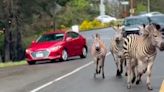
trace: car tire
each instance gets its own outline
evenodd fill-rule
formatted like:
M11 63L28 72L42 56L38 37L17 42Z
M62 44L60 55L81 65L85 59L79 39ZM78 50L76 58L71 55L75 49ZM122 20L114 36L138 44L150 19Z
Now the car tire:
M83 47L82 50L82 54L79 56L82 58L86 58L87 54L87 47Z
M37 62L35 61L28 61L26 62L30 65L33 65Z
M63 50L62 53L62 58L61 56L62 59L60 60L65 61L68 59L68 54L66 50Z

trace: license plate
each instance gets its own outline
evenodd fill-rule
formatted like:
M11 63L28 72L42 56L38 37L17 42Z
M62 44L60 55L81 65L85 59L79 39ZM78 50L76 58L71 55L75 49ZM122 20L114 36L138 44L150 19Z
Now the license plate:
M38 53L37 52L36 57L43 57L43 53Z

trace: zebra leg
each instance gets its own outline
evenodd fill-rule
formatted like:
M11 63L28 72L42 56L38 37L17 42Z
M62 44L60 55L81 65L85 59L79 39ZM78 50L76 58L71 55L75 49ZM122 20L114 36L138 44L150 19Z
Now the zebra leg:
M130 82L134 83L136 79L135 67L136 66L132 67L132 76L133 74L132 81Z
M98 67L99 63L98 62L98 58L96 61L96 74L98 74Z
M102 73L101 72L102 66L100 64L98 74Z
M103 80L105 77L104 70L104 66L102 66L102 74Z
M105 57L104 55L102 62L101 61L102 70L102 74L103 80L105 78L104 69L104 65Z
M151 79L152 68L153 62L149 62L147 68L147 86L148 90L153 90L152 85L151 87L151 82L150 77Z
M117 57L113 52L111 49L111 53L115 62L117 69L116 76L120 75L119 74L119 68L118 68L119 66L118 62Z
M137 85L141 82L141 78L142 74L140 70L139 72L140 68L138 64L136 71L136 77L137 75L136 81L136 85Z
M127 66L126 62L127 62L125 58L124 61L124 66L126 67ZM127 69L125 72L125 76L127 76Z
M94 78L96 78L96 76L98 73L98 59L96 59L96 69L94 74Z
M120 62L120 72L122 75L123 71L123 63L124 61L121 57Z
M117 57L116 61L117 59L116 63L117 67L117 71L116 76L121 76L121 62L119 57Z

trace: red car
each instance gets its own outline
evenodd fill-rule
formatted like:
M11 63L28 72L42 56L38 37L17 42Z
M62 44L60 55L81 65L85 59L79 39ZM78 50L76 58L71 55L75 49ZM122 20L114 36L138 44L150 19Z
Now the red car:
M52 32L46 33L40 36L37 40L32 42L30 46L26 49L26 53L27 63L31 65L36 63L36 61L47 60L62 60L64 61L68 59L68 57L76 56L80 56L81 58L85 58L87 55L87 50L86 39L84 37L77 33L72 31L67 32L61 31L54 31L56 32Z

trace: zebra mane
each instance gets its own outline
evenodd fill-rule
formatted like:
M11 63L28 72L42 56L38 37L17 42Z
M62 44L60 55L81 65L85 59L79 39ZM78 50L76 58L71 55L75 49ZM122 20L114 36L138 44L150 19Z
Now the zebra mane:
M155 24L149 24L147 25L146 25L144 29L143 28L144 32L143 37L146 38L152 37L152 34L156 31L158 31L159 27L158 25L157 28Z

